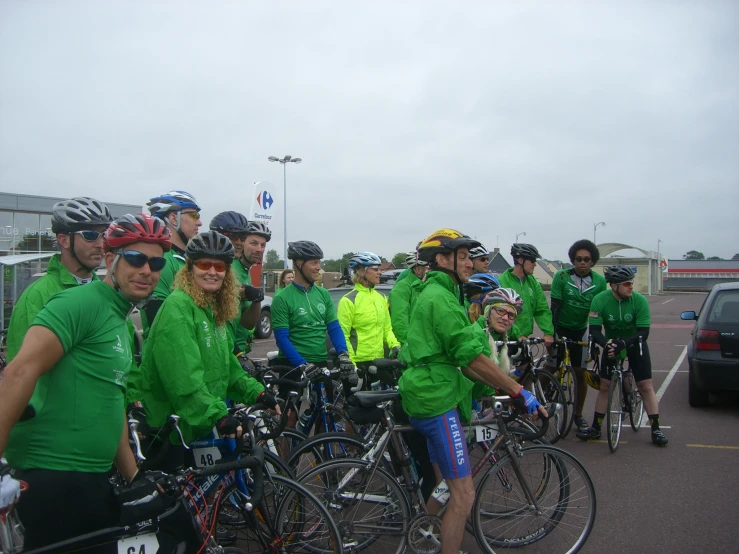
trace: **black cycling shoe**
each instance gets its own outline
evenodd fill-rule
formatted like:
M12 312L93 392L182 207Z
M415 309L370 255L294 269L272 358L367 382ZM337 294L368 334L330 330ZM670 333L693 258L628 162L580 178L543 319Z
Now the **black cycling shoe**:
M575 416L574 420L574 424L580 432L584 432L589 426L589 425L583 416Z
M593 427L589 427L584 430L577 433L576 437L584 441L600 439L601 435L601 430Z
M668 444L668 440L666 436L662 432L659 428L655 430L652 430L651 437L654 444L658 446L665 446Z

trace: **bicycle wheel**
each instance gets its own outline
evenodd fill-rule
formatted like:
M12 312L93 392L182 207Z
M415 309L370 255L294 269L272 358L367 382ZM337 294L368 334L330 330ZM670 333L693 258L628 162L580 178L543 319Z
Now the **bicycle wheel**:
M625 389L629 390L629 399L630 421L633 431L638 432L642 423L644 414L643 405L643 400L637 386L632 372L628 371L624 377L624 381Z
M299 483L312 492L325 503L341 532L345 545L351 544L351 549L358 551L372 546L372 552L385 553L393 552L400 554L405 551L409 522L411 517L408 497L394 477L382 468L366 462L349 460L337 460L323 463L299 477Z
M304 552L334 554L343 552L340 532L325 506L312 494L293 480L277 475L265 476L263 502L249 511L247 505L248 499L234 484L229 485L218 501L216 534L219 544L232 544L249 552L281 552L300 553Z
M565 395L560 385L558 380L553 374L546 370L538 369L535 373L531 385L533 392L541 404L545 406L550 415L549 426L547 432L543 437L554 445L560 438L564 436L568 420L568 409Z
M577 393L577 379L573 368L569 365L562 365L558 370L557 375L561 387L564 393L568 411L568 415L564 432L562 436L565 437L569 434L573 424L576 409Z
M620 438L623 415L623 393L622 382L620 374L614 371L611 376L609 395L608 411L606 415L606 420L608 432L608 443L610 451L615 454Z
M526 553L577 552L586 541L594 525L596 510L596 499L594 486L586 470L574 456L558 448L547 446L530 446L522 449L520 456L511 457L508 453L487 473L477 488L473 514L473 526L478 543L485 552L493 553L509 547Z
M296 475L300 475L322 463L329 460L352 458L359 458L367 451L367 441L355 435L347 433L323 433L309 438L292 451L286 463Z

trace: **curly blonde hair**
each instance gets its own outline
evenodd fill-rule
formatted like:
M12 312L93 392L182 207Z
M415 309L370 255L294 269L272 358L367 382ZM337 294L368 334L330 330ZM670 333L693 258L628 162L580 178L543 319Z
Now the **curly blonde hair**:
M227 265L226 273L221 288L215 293L208 293L195 283L193 272L193 261L188 259L185 266L178 272L175 278L175 288L181 289L193 299L196 305L202 308L210 308L214 314L216 325L221 326L232 320L238 315L239 301L239 285L234 275L231 265Z

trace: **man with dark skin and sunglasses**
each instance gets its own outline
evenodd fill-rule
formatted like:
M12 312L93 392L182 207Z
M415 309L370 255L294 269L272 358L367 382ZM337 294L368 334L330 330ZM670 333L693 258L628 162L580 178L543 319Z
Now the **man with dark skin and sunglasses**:
M185 250L187 242L197 234L202 223L200 219L200 205L191 193L183 191L173 190L151 199L147 204L149 211L152 216L162 219L170 230L172 246L171 250L164 255L167 260L165 268L161 271L160 280L145 308L141 313L141 319L144 337L146 337L159 309L164 301L172 291L175 277L178 272L185 264Z
M599 251L594 243L585 238L574 243L568 251L569 258L574 267L560 270L554 276L551 288L551 303L552 319L557 337L580 341L587 341L588 318L592 301L595 296L607 289L605 278L601 274L592 271L592 267L599 261ZM581 414L586 398L588 386L585 380L585 371L587 352L582 346L571 346L570 357L577 381L574 422L580 432L588 429L588 424ZM557 350L561 356L562 351L559 347Z
M161 220L141 214L121 216L105 232L105 251L106 277L82 287L72 287L52 296L34 319L16 356L5 369L0 384L0 453L4 453L17 478L29 485L16 507L25 527L25 549L33 549L118 524L120 513L108 477L113 464L129 483L138 472L129 443L125 414L125 393L131 368L132 345L127 323L129 313L150 295L164 266L163 252L169 249L169 232Z
M103 261L103 233L114 219L104 203L91 198L78 197L56 203L52 209L51 228L61 251L50 259L45 275L27 287L16 302L9 325L7 339L7 362L11 361L19 351L24 338L36 316L51 297L66 289L89 283L97 279L96 269Z

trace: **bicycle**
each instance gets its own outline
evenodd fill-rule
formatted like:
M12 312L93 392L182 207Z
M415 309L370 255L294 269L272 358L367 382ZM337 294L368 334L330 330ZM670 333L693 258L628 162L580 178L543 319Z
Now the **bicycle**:
M608 403L608 410L606 414L606 423L608 430L608 443L610 451L614 454L618 447L620 439L622 422L625 414L629 415L630 423L633 431L638 432L644 416L643 401L632 372L630 368L624 369L625 359L621 358L611 370ZM640 354L642 353L642 343L641 338L639 342ZM600 362L596 360L597 368Z
M502 546L539 545L549 553L551 543L566 544L566 552L576 552L586 540L594 524L595 512L595 491L587 471L571 454L550 446L522 446L522 441L535 439L546 432L546 424L535 433L513 428L504 417L502 402L511 400L507 397L496 397L494 417L471 422L477 440L492 441L490 451L473 467L473 479L494 460L477 485L471 526L477 541L486 552ZM371 411L379 406L383 411L386 428L380 439L359 459L329 460L299 476L298 480L325 502L337 522L345 541L354 542L357 550L400 553L406 551L432 553L440 551L440 516L428 514L413 463L401 434L413 427L394 424L392 403L400 397L393 391L372 391L355 393L363 407ZM443 503L444 485L443 481L433 494ZM498 485L503 489L494 496L487 493L487 489ZM390 453L392 464L388 470L385 453ZM538 542L550 536L546 544Z

